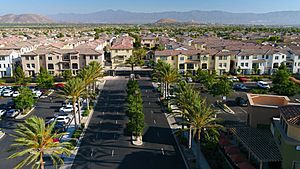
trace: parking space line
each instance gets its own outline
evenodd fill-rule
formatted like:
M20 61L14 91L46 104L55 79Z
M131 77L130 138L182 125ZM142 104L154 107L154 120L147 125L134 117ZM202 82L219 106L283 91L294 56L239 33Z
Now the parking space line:
M153 120L154 124L156 124L156 120Z
M165 149L161 148L161 152L163 156L165 153L164 154L164 150Z
M114 150L111 151L111 155L113 158L114 154Z

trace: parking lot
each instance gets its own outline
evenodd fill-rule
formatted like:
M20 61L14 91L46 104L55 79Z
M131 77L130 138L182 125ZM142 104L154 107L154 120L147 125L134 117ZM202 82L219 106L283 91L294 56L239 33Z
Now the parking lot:
M57 113L59 108L62 106L62 103L64 99L60 97L56 94L55 93L51 95L52 99L52 103L49 98L39 98L36 104L36 107L30 115L29 115L24 119L19 120L13 119L2 118L0 121L0 127L6 134L0 141L0 164L1 168L8 168L6 169L12 168L22 159L7 159L7 157L13 152L7 152L13 140L13 137L9 134L12 134L14 129L15 129L17 124L21 123L27 118L34 115L45 119L49 119L49 118L54 116L54 113ZM3 97L5 98L0 98L0 104L4 104L9 100L13 98L9 97Z

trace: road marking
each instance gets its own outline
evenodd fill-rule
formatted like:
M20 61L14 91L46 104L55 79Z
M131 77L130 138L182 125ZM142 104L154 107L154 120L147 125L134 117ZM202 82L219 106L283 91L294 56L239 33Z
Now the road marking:
M154 113L152 109L151 111L152 115Z
M161 148L162 155L166 154L164 152L164 150L165 149Z
M118 115L118 112L115 113Z
M114 154L114 150L111 151L111 155L113 158Z
M102 115L104 115L104 112L102 112Z
M240 110L245 113L248 114L248 112L243 109L244 108L239 107Z
M117 119L115 123L117 124L117 122L118 124Z
M161 101L159 100L161 99L157 98L158 101Z
M153 120L154 124L156 124L156 120Z
M149 106L151 104L149 101Z
M90 155L92 158L94 154L94 149L92 147Z

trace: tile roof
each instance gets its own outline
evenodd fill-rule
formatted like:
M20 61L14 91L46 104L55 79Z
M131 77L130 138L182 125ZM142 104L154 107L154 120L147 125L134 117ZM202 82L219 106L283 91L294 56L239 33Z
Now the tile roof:
M284 117L287 121L288 122L294 125L298 125L300 128L300 106L298 105L299 106L293 105L289 105L291 106L284 106L279 108L280 111Z
M113 44L111 48L111 49L115 50L122 49L133 49L133 39L130 37L123 37L116 39L116 40Z

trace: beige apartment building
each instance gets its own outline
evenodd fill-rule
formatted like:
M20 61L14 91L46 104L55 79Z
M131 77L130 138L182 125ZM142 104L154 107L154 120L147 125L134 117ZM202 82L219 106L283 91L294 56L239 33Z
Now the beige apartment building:
M117 39L116 39L115 43L114 41L110 49L111 56L111 60L112 66L113 69L120 65L124 65L126 60L131 56L132 56L134 39L131 37L121 37Z
M223 52L219 52L215 50L164 50L162 51L156 51L155 54L155 63L159 60L161 60L170 64L175 68L181 73L192 72L194 72L199 68L203 70L206 70L211 72L214 71L218 74L221 75L226 72L229 72L230 68L230 62L231 54L233 53L228 53L224 51Z
M53 50L41 49L37 50L27 53L21 55L21 61L22 67L24 72L27 77L32 76L36 76L40 71L40 67L46 68L51 75L57 76L61 75L63 71L68 70L72 70L73 75L76 75L80 69L84 67L93 61L100 62L103 66L103 57L104 59L103 53L87 48L82 49L61 49Z
M141 43L142 47L145 47L150 49L155 47L156 46L157 38L158 37L150 36L145 36L147 37L142 37L141 39Z

